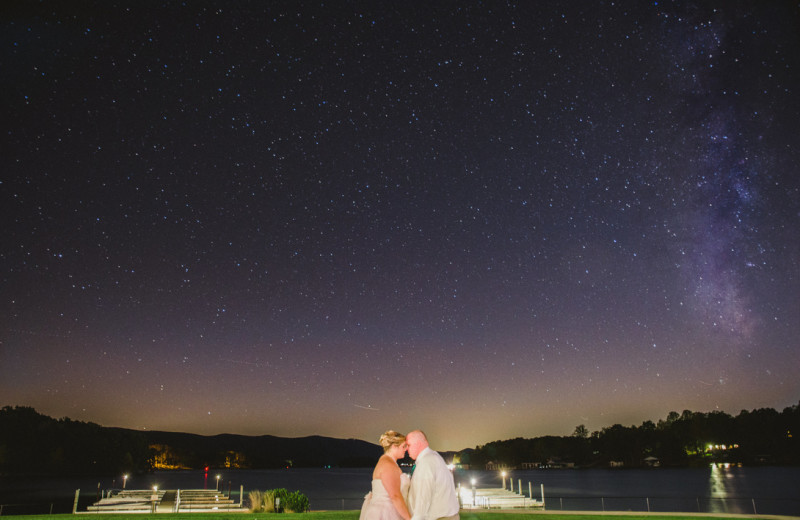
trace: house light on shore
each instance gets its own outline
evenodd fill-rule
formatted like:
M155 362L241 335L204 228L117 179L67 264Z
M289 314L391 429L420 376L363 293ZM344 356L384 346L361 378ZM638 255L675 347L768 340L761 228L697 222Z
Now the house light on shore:
M715 444L717 445L708 444L706 448L706 452L717 451L725 451L731 449L735 449L739 448L739 444Z

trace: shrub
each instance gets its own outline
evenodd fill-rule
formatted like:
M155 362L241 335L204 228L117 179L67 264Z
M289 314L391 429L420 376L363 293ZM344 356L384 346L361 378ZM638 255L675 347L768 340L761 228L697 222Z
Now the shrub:
M285 508L286 512L302 513L308 511L309 507L309 501L306 495L305 495L299 491L295 491L295 492L287 494L285 498Z
M283 512L286 506L286 498L290 493L284 488L277 488L279 489L269 490L264 494L271 494L271 500L265 500L265 511L278 513Z
M263 492L259 491L251 491L248 496L250 503L250 511L255 512L277 513L286 512L296 513L309 511L309 501L307 497L298 491L291 493L284 488L268 490Z

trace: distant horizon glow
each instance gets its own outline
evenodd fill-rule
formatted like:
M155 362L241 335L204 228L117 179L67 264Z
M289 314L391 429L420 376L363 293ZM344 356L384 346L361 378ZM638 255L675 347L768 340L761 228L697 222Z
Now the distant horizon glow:
M668 413L782 409L800 402L800 181L797 122L800 118L800 15L795 6L753 3L695 5L630 2L589 5L577 2L439 5L414 1L404 5L256 2L216 9L201 5L115 6L98 1L79 6L48 1L7 9L2 21L3 153L0 192L5 215L0 252L0 406L29 406L46 415L124 428L195 433L353 438L376 442L383 431L424 429L436 450L455 451L503 439L571 434L581 423L590 431L665 419Z

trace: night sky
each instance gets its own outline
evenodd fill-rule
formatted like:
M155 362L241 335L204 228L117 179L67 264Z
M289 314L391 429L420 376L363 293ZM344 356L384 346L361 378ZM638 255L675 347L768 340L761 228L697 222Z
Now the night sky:
M423 428L436 449L461 449L500 439L571 434L579 423L592 430L665 418L668 412L784 408L800 401L800 6L790 1L316 2L79 2L18 0L0 7L2 142L0 181L0 405L30 406L47 415L135 429L290 436L320 435L376 441L383 430Z

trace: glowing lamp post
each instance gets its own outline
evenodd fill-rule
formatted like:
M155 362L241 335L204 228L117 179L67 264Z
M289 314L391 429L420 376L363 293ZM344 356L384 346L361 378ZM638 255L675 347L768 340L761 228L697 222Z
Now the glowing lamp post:
M507 475L505 471L503 471L501 472L502 480L502 486L505 491L505 481L506 475Z
M219 486L221 475L217 475L216 478L216 490L219 491Z
M126 474L124 475L123 476L123 489L127 488L126 487L126 483L128 478L128 475Z
M158 491L158 486L156 485L154 486L153 487L153 493L151 497L152 505L152 512L155 513L157 509Z

